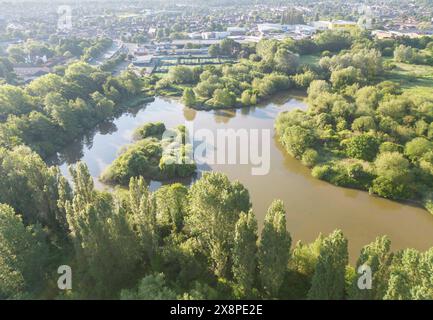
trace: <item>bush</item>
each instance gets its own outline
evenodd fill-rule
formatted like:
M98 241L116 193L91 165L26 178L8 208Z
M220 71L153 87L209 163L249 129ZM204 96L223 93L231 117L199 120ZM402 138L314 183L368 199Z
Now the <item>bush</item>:
M391 152L397 152L402 153L404 149L403 146L395 143L386 141L381 144L379 148L380 153Z
M418 137L405 144L405 153L412 161L419 160L424 154L433 149L433 143L426 139L422 137Z
M363 189L368 187L372 180L372 176L368 173L364 171L362 164L358 163L347 163L342 162L336 163L333 167L333 174L329 178L329 182L335 185L344 187L357 188Z
M308 70L303 73L297 74L291 77L296 87L301 88L308 88L310 85L312 81L317 80L318 76L313 72L309 70Z
M308 167L312 167L316 164L319 157L319 155L317 151L313 149L307 149L302 156L302 163L306 166Z
M392 180L382 176L380 176L374 180L370 189L369 190L370 193L376 194L382 197L395 200L401 200L409 198L409 193L405 184L397 183L393 182Z
M432 215L433 213L433 195L431 194L424 197L424 199L423 204L424 202L424 206Z
M165 126L161 123L150 123L139 129L138 136L144 138L131 146L122 154L105 170L101 176L101 180L105 182L125 185L129 182L131 177L136 177L141 176L147 179L160 180L164 180L179 177L187 177L192 175L196 169L196 164L188 158L191 147L189 144L185 144L185 127L181 126L171 130L168 138L164 133L164 138L161 133L166 132Z
M161 122L157 122L155 123L148 123L136 129L133 135L135 139L142 139L150 137L159 137L159 139L166 130L165 124Z
M311 173L313 177L319 179L327 181L329 181L333 173L333 172L332 168L328 165L323 165L319 166L316 166L313 168Z
M348 156L353 158L360 159L368 161L372 161L375 158L378 151L379 144L376 138L370 135L366 134L362 134L353 137L349 139L344 143L346 146L346 152Z
M280 139L282 143L286 149L293 157L297 158L301 157L304 152L310 147L314 145L315 139L313 132L310 130L297 125L295 125L286 128L281 138Z
M352 124L352 130L357 131L363 132L367 132L371 130L376 130L376 124L372 116L362 116L354 120L354 122Z

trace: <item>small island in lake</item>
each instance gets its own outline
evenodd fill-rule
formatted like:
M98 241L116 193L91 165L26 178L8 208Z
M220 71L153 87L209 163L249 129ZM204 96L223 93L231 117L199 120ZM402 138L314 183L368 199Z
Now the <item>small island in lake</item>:
M134 134L135 143L127 147L125 151L101 174L100 179L105 183L127 185L132 177L142 176L143 178L161 181L178 178L183 178L192 176L196 169L196 165L192 159L192 146L186 142L186 128L182 125L178 126L173 129L167 130L163 123L148 123L138 128Z

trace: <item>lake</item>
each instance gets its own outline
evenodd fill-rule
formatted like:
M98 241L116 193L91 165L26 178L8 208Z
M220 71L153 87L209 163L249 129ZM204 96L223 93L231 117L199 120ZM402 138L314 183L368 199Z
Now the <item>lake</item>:
M259 176L251 174L251 165L232 165L216 164L200 165L198 177L202 171L213 170L225 173L231 179L237 179L248 188L253 205L253 209L261 225L266 211L273 199L278 198L284 201L287 212L287 225L294 241L312 242L320 233L327 234L337 228L341 229L349 240L349 250L351 257L351 262L355 262L361 248L372 241L379 235L388 235L392 241L393 250L410 247L425 250L433 246L433 216L423 209L371 196L365 192L337 187L311 177L310 170L294 159L286 154L274 136L273 126L275 117L282 111L307 108L301 94L284 94L276 97L270 102L255 107L232 110L210 111L197 111L183 106L178 100L158 97L154 101L133 112L125 113L111 122L102 124L80 141L73 143L60 153L57 161L63 173L68 176L67 166L81 160L87 164L98 188L105 188L98 180L98 176L117 156L122 147L132 142L132 134L134 129L148 122L162 121L168 129L180 124L193 125L195 130L205 128L215 132L219 129L231 128L236 129L271 129L270 160L270 170L268 174ZM162 184L153 180L149 185L153 191Z

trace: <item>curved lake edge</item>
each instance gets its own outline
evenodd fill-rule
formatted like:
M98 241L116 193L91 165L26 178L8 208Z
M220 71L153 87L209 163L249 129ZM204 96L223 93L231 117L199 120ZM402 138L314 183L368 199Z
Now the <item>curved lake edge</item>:
M277 95L273 102L249 108L238 108L231 110L213 110L199 111L185 107L179 102L179 98L156 97L154 102L145 105L140 109L127 112L112 122L113 129L95 132L93 136L71 151L76 153L68 162L72 164L80 160L88 164L92 176L97 178L101 169L115 158L119 149L124 145L132 142L131 131L144 123L162 121L168 127L193 121L194 125L215 129L220 128L270 128L274 134L271 145L271 174L263 177L252 177L246 166L209 166L198 170L197 176L189 181L167 181L189 184L198 179L203 172L211 170L226 173L231 180L238 180L249 190L254 209L260 226L267 208L273 199L279 198L284 201L287 213L287 224L294 241L301 240L305 243L313 241L319 233L327 234L335 229L342 229L349 240L350 257L358 257L360 248L374 240L376 236L387 234L393 242L393 249L410 248L425 250L433 245L433 219L425 210L386 199L372 196L368 192L336 186L311 176L311 170L279 148L275 137L274 126L275 117L282 111L288 111L294 108L306 108L303 97L294 96L289 92ZM155 190L167 182L150 181L150 189ZM67 176L68 157L64 157L61 171ZM114 188L94 181L99 189Z

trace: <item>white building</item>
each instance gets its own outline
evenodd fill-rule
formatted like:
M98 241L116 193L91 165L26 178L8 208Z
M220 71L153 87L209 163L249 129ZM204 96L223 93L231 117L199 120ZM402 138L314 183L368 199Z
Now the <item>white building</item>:
M224 39L228 37L230 35L229 32L225 32L223 31L221 32L214 32L215 36L215 39Z
M264 33L280 32L284 32L285 31L282 24L276 24L266 23L264 24L258 24L258 31L263 34Z
M226 31L232 36L241 35L245 35L245 34L247 31L247 29L243 27L227 27L227 29Z
M202 39L206 40L213 39L223 39L228 37L229 36L229 32L224 31L222 32L204 32L200 35L202 35Z

